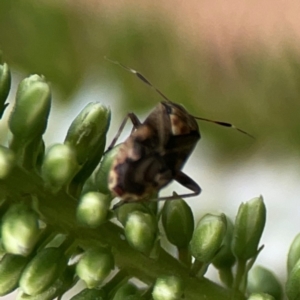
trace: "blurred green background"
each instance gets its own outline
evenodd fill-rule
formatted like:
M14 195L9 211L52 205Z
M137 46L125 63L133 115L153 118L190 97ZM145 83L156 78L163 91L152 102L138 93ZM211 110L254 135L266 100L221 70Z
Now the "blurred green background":
M98 4L98 9L87 8L89 2L81 3L46 1L17 1L1 0L0 5L0 45L4 55L4 60L17 70L25 74L34 73L43 74L62 95L57 101L72 101L72 95L77 91L88 74L93 74L95 81L102 82L113 80L122 90L122 105L125 111L135 110L138 114L141 109L148 110L161 99L122 69L103 60L104 56L112 58L140 71L173 100L183 104L196 115L231 122L247 131L257 138L253 141L230 131L210 124L200 123L205 133L205 138L213 140L214 150L220 157L245 153L247 157L262 149L280 157L288 150L297 155L300 141L298 112L300 107L300 64L298 53L289 45L277 55L270 54L265 46L254 44L246 49L236 48L233 54L223 60L230 60L230 66L222 61L222 58L217 52L223 49L212 51L198 38L194 40L181 35L170 17L160 10L132 10L132 4L115 13Z
M282 42L277 52L276 45L248 39L247 30L241 34L245 38L240 44L247 42L247 48L235 43L230 50L207 43L207 39L193 32L184 32L184 20L189 21L190 15L181 17L182 24L172 15L177 11L179 15L186 13L171 3L162 7L154 5L157 1L122 2L109 6L107 1L40 1L0 0L0 48L3 53L3 60L9 63L18 79L33 73L42 74L50 81L55 92L54 102L63 102L61 109L67 110L73 99L77 97L86 81L90 80L108 95L104 103L108 105L113 95L118 95L118 110L111 113L119 122L128 111L133 111L140 116L145 115L160 100L159 96L129 73L104 60L105 56L138 70L171 99L182 104L194 115L232 123L255 136L255 140L237 132L207 123L200 122L202 138L194 155L194 170L191 175L200 174L198 179L204 190L197 203L191 199L191 206L200 206L202 211L212 207L216 210L228 210L234 216L239 203L261 193L265 196L270 217L264 242L272 246L264 250L262 256L273 269L279 267L283 273L285 268L284 255L293 236L300 231L298 204L299 185L300 113L300 59L296 44ZM197 9L195 2L190 1L190 10ZM82 96L80 109L88 100ZM212 23L205 29L207 33L214 28ZM80 111L73 111L72 119ZM119 124L113 124L115 131ZM237 29L228 27L228 31ZM275 257L281 255L280 261Z

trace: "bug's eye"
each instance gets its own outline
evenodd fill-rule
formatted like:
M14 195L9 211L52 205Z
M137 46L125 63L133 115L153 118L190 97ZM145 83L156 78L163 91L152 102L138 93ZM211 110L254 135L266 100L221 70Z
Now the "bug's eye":
M166 105L165 108L166 106L166 111L168 114L172 114L172 108L170 106Z
M170 103L163 101L161 103L165 108L167 114L172 114L173 110L171 105L170 104Z

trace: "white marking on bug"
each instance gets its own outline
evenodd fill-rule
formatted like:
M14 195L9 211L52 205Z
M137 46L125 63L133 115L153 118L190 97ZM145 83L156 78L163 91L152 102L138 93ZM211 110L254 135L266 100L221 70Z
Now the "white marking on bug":
M177 115L171 114L170 117L171 122L171 126L172 134L175 135L179 135L188 134L190 133L189 126L186 125Z
M117 177L118 177L116 173L112 171L110 171L109 176L109 189L111 190L116 186L117 182Z

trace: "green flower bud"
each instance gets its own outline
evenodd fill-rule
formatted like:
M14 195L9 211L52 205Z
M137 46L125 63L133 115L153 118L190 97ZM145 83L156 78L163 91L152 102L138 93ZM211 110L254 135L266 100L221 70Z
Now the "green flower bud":
M7 148L3 146L0 145L0 179L4 179L7 175L8 176L13 167L15 163L15 156L13 152Z
M215 256L212 261L213 265L217 268L219 272L219 276L222 282L226 284L227 287L232 287L233 281L233 277L232 268L235 263L236 259L232 252L231 247L232 238L233 234L233 224L231 220L226 216L227 227L226 234L220 249Z
M78 170L79 166L76 159L76 155L74 150L70 146L62 144L55 144L48 149L44 158L42 168L42 176L45 182L55 188L60 188L68 184L72 179Z
M226 218L227 228L225 237L221 246L221 248L218 252L214 258L212 262L213 264L217 269L230 268L234 265L236 260L232 252L231 247L231 242L232 240L234 227L232 222L227 216Z
M7 254L1 259L0 264L0 296L3 296L11 292L18 287L18 282L23 270L28 262L28 258L22 256L10 254Z
M35 158L34 165L38 171L39 175L41 173L41 169L43 162L45 154L45 144L43 140L44 139L40 139L39 141L39 145L38 146L34 151L36 151L34 158Z
M298 261L291 271L288 277L288 279L286 285L286 294L289 300L296 300L300 299L300 260L298 260Z
M122 300L127 299L128 296L134 295L138 292L138 288L133 284L129 282L123 284L116 292L112 300Z
M76 118L71 125L64 143L68 145L75 150L78 163L82 166L73 179L69 188L69 193L76 197L80 195L83 186L85 182L92 173L98 164L103 154L106 141L106 135L110 121L110 110L99 103L89 103L84 109Z
M183 291L183 286L181 281L178 277L174 276L166 276L164 277L160 277L157 279L153 289L152 295L154 300L177 300L182 299Z
M88 288L95 288L108 276L110 272L114 267L114 259L111 252L104 248L94 248L88 250L83 254L76 267L76 272L79 277L86 283Z
M118 152L120 145L115 146L115 147L105 154L99 167L95 170L95 174L94 175L95 179L94 181L97 188L99 192L106 194L107 194L111 193L108 187L108 177L113 161L115 157Z
M104 291L100 289L84 289L79 293L71 298L71 300L106 300L107 298L107 297Z
M257 254L259 242L265 225L266 217L266 209L262 197L260 196L240 205L238 213L236 217L233 237L232 246L232 250L235 255L238 259L247 260L253 257Z
M263 293L254 293L256 294L251 294L247 300L275 300L275 298L270 295Z
M67 267L61 276L47 289L41 293L40 293L36 295L29 295L21 291L18 293L17 298L16 300L50 300L55 299L63 294L73 286L75 282L74 282L73 278L74 276L73 267Z
M267 269L260 266L256 266L255 268L251 269L248 275L248 285L247 285L249 293L264 293L268 294L272 296L276 299L278 300L282 299L283 293L282 288L279 282L273 273Z
M287 262L287 266L288 274L289 274L297 262L300 258L300 232L294 239L289 249Z
M40 230L38 224L38 215L29 207L23 203L19 203L11 206L6 213L3 218L1 231L2 233L2 241L6 251L13 254L17 254L21 255L26 256L31 253L32 250L37 241Z
M149 214L138 211L132 211L128 216L126 224L124 229L126 238L128 242L131 246L139 251L144 253L149 254L149 253L153 247L156 238L157 224L154 216Z
M213 259L217 252L220 248L226 233L226 216L223 214L219 215L205 214L200 220L193 234L192 239L190 243L191 251L192 255L200 262L209 263Z
M116 216L119 222L124 226L126 224L128 217L129 214L135 211L137 211L145 213L149 213L149 210L147 206L142 203L135 202L131 203L127 203L126 205L119 206L115 211Z
M38 137L42 136L46 128L48 116L50 111L51 101L51 93L49 85L46 82L44 78L37 75L31 75L31 76L23 80L19 85L16 97L16 101L9 120L9 127L15 138L21 142L30 141Z
M79 164L83 164L92 158L94 158L96 152L101 149L100 153L98 152L97 155L98 159L97 163L98 163L103 153L105 145L106 135L109 126L110 120L110 110L106 107L98 103L89 103L81 112L75 119L72 123L68 131L67 135L65 139L65 144L69 145L74 148L76 152L77 160Z
M77 209L77 221L83 225L93 228L95 228L103 224L107 220L107 216L110 204L111 197L109 195L105 195L97 192L88 192L81 197Z
M1 120L4 111L8 104L5 104L5 102L8 96L10 90L11 82L11 75L9 67L5 62L4 64L0 64L0 118Z
M170 243L171 243L179 248L184 248L188 246L193 234L194 226L194 221L193 214L191 209L185 201L181 199L177 199L179 200L165 201L162 211L162 223L168 239Z
M20 280L19 284L22 289L24 293L35 296L47 290L57 279L63 272L67 266L67 259L64 255L63 251L59 248L51 247L45 248L39 252L37 254L29 263L24 270Z

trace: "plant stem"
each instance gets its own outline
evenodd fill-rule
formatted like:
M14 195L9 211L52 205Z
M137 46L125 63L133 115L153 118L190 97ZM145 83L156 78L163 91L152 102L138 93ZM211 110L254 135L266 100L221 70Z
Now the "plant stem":
M233 273L231 268L225 268L217 270L219 271L219 275L220 279L229 289L232 288L234 279L233 278Z
M238 259L237 262L237 270L235 279L233 285L233 291L234 295L233 299L236 299L236 294L240 291L241 285L243 282L246 270L246 260L240 259Z
M161 248L158 258L154 260L131 248L127 242L123 238L123 229L109 221L97 229L85 228L79 227L76 220L76 209L77 201L63 191L53 194L48 190L44 186L41 178L34 174L28 172L21 168L16 166L6 178L0 181L0 189L10 196L15 200L21 201L23 193L30 193L36 196L39 200L39 210L45 218L46 222L53 227L55 231L69 234L78 240L77 242L84 248L100 245L105 246L109 245L111 247L115 260L116 265L121 269L126 270L131 277L135 277L150 285L161 275L175 275L182 279L185 289L185 298L191 300L214 300L219 299L226 300L230 300L231 292L210 281L205 278L201 279L190 276L190 270L184 266L175 258ZM245 298L242 294L237 291L235 295L237 300L244 300Z
M178 256L179 260L189 268L191 267L191 255L188 248L178 248Z

